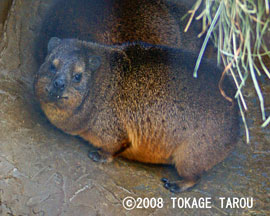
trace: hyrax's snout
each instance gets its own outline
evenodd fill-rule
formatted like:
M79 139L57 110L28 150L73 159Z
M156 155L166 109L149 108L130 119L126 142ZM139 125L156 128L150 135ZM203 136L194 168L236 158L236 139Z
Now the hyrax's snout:
M60 77L61 78L56 78L53 82L53 87L58 91L63 91L65 87L65 80L64 79Z
M50 98L53 99L58 99L62 98L63 92L64 91L66 86L66 82L64 78L65 77L59 76L58 76L54 78L50 84L46 89L48 93Z

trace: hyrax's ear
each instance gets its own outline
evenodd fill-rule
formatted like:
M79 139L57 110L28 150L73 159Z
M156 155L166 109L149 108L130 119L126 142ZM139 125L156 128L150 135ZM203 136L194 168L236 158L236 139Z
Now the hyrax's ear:
M89 56L88 62L89 66L89 68L91 71L95 71L96 70L100 67L101 63L101 57L99 56L92 55L94 56Z
M49 40L47 50L48 48L48 53L52 53L50 52L60 44L62 40L61 39L56 37L53 37Z
M110 61L111 70L121 70L123 72L129 71L131 67L131 62L128 56L127 55L123 50L119 49L120 50L116 49L111 52Z

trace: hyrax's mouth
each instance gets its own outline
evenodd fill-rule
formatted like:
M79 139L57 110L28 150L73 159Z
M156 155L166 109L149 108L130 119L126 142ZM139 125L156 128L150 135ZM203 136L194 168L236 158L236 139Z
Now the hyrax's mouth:
M58 95L54 96L51 92L50 95L50 97L56 98L57 100L64 99L68 99L68 96L62 96Z
M46 90L48 94L48 98L50 101L54 101L54 102L64 99L68 99L68 96L62 95L57 92L50 91L50 90L46 88Z

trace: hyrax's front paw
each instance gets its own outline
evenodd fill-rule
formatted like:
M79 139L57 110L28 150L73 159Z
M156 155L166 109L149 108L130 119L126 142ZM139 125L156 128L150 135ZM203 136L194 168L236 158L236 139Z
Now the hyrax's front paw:
M104 163L108 163L112 162L113 158L112 155L108 154L109 153L104 152L101 150L97 150L95 151L91 151L88 153L88 157L94 161L95 162Z

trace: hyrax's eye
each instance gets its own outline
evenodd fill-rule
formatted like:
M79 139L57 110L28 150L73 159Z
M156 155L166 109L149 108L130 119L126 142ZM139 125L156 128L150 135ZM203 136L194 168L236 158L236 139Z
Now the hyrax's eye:
M55 74L57 70L56 66L53 64L51 64L49 69L52 74Z
M80 73L77 74L76 73L73 79L75 82L80 82L82 77L82 74Z

